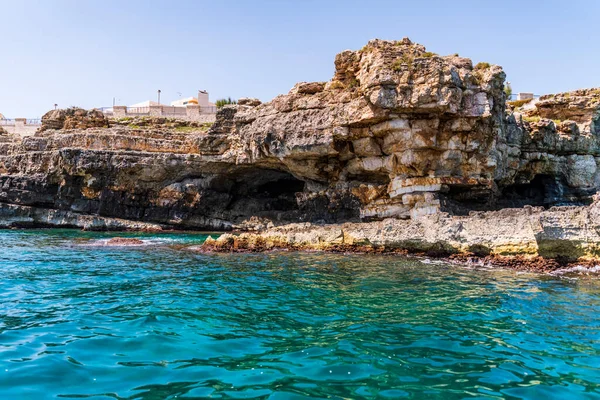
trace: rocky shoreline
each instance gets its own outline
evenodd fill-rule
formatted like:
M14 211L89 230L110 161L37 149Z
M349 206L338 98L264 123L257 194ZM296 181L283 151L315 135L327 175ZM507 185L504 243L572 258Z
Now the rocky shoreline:
M231 252L285 250L411 254L417 254L458 261L490 264L520 269L542 271L555 269L570 265L595 265L599 262L600 248L600 203L595 202L589 207L556 207L546 210L540 207L529 207L488 212L473 212L468 216L452 216L445 214L430 215L408 220L389 219L367 223L327 225L293 224L268 229L258 232L247 232L236 234L225 234L215 239L209 238L199 250L204 251Z
M221 108L213 125L151 117L109 119L98 110L53 110L42 117L42 127L34 136L16 137L0 130L0 228L69 227L90 230L188 230L234 232L206 242L204 251L268 251L274 249L419 253L457 257L480 257L479 261L549 265L600 261L600 216L595 195L600 188L600 89L585 89L514 102L507 101L504 72L500 66L473 62L458 55L437 55L421 45L405 39L397 41L372 40L359 51L345 51L335 56L335 74L329 82L299 82L290 91L265 104L255 99L240 99L238 104Z

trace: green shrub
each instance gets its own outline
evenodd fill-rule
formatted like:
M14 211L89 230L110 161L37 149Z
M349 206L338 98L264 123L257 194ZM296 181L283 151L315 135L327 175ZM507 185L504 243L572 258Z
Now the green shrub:
M238 104L236 103L238 102L230 97L226 98L228 99L218 99L215 104L217 108L220 108L226 105Z
M412 66L413 58L411 55L403 54L403 55L395 60L391 68L395 71L401 71L405 65L409 68Z
M513 92L510 83L507 82L504 88L504 91L508 99L509 98L511 97ZM529 100L525 101L528 102Z
M422 53L419 57L424 58L430 58L436 56L437 56L437 54L432 52L426 52Z
M487 69L491 67L491 64L490 64L486 62L479 62L479 63L475 65L474 69L479 70Z
M471 75L472 81L475 85L480 85L483 83L483 79L482 74L476 71Z

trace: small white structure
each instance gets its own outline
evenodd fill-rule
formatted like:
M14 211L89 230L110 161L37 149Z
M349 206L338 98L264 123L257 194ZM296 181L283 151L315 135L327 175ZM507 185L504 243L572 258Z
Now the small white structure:
M209 95L207 91L199 90L198 95L198 103L200 107L213 107L216 105L213 103L209 102Z
M182 107L184 107L190 104L198 105L198 101L197 98L193 97L187 97L189 98L185 98L174 101L170 103L171 106Z
M198 98L192 97L177 100L169 104L171 105L161 104L156 101L149 100L128 106L118 106L116 105L111 108L103 109L104 113L113 118L118 118L144 116L175 118L185 120L201 122L215 122L217 109L214 103L208 102L208 91L198 91Z
M524 93L522 92L517 94L517 100L530 100L534 98L534 93Z
M157 106L161 105L159 103L155 101L148 100L143 102L137 103L129 106L127 107L134 108L146 108L152 106Z
M207 91L200 90L198 93L198 97L190 97L177 100L170 103L171 106L176 106L181 107L189 105L198 105L201 107L214 107L216 104L209 102L209 95Z

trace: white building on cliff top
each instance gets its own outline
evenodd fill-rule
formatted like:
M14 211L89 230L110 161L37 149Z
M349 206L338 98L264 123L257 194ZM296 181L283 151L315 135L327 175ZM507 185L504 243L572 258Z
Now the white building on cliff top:
M184 107L188 105L198 105L203 108L208 107L215 107L215 104L209 101L209 95L207 91L200 90L198 93L198 97L191 97L185 98L170 102L170 106L179 107ZM168 104L160 104L156 101L148 100L143 102L138 103L128 106L131 108L143 108L153 106L164 106Z

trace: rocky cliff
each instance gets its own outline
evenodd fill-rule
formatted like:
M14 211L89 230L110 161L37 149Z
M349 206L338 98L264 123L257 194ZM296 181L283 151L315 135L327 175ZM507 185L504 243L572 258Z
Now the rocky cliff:
M335 76L328 82L298 83L290 92L264 104L254 99L242 99L238 105L221 108L212 127L153 118L108 120L99 112L76 109L52 111L43 117L43 128L34 136L0 141L0 226L47 225L80 226L92 229L121 229L131 222L133 228L240 229L262 229L294 222L327 223L356 223L388 219L405 220L447 212L449 216L508 207L588 204L598 187L598 137L600 133L598 91L586 90L541 98L524 104L507 104L504 92L504 73L499 66L473 62L457 55L440 56L407 39L399 41L372 40L362 50L342 52L335 57Z

